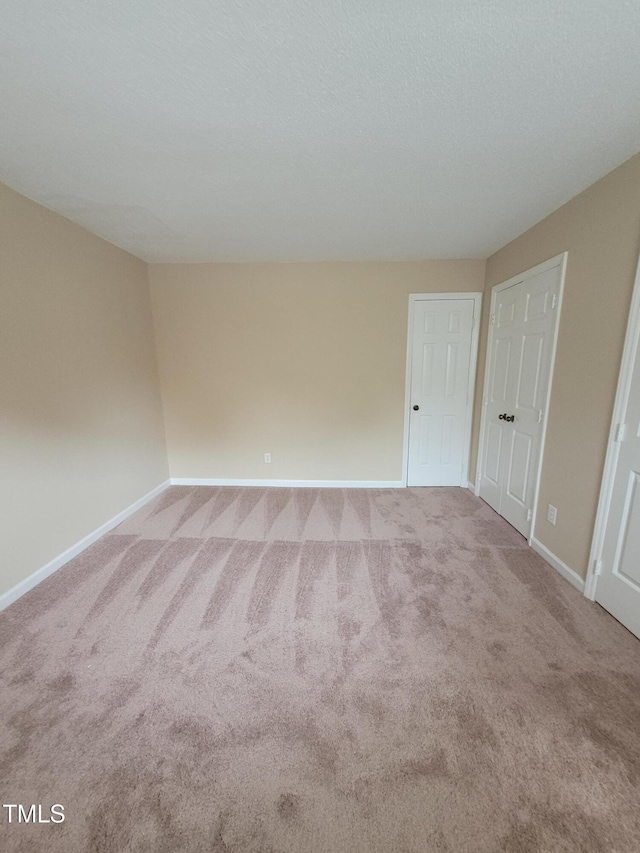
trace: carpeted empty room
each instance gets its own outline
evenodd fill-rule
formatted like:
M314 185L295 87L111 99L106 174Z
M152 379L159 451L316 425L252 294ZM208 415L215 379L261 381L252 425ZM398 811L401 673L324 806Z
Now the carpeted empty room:
M46 851L425 851L633 851L640 835L637 805L640 788L640 663L637 640L600 608L586 600L537 555L507 523L467 490L442 488L393 490L172 487L0 615L2 698L2 781L18 802L64 803L67 820L47 835ZM42 826L5 826L4 851L41 850Z
M135 0L2 0L0 21L0 853L640 853L640 3L603 0Z

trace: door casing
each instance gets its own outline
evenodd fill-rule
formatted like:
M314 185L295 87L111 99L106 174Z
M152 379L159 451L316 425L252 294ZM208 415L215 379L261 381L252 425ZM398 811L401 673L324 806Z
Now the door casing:
M584 596L591 600L595 600L597 582L603 551L606 530L608 522L620 448L620 443L617 435L619 426L624 424L631 391L632 379L640 341L640 260L639 258L635 279L615 400L602 480L588 567L585 582Z
M486 412L488 397L489 370L493 340L493 327L490 320L495 308L496 296L499 292L557 266L561 266L557 308L552 338L552 345L549 372L549 378L544 405L538 461L534 472L535 484L530 533L527 541L530 546L535 538L535 528L539 498L540 480L545 448L549 408L554 372L568 254L564 252L492 287L491 298L482 400L481 419L475 479L473 486L474 494L479 495L480 474L482 469L487 421Z
M482 299L483 294L479 292L458 292L448 293L418 293L409 295L407 345L405 380L405 403L402 480L404 487L408 482L409 444L410 409L411 399L411 370L413 346L413 331L414 307L416 302L427 300L472 300L474 304L474 320L471 339L469 379L468 384L468 393L469 403L465 433L466 460L464 464L462 477L463 485L474 488L468 481L469 473L469 454L471 443L471 437L473 414L473 406L477 360Z

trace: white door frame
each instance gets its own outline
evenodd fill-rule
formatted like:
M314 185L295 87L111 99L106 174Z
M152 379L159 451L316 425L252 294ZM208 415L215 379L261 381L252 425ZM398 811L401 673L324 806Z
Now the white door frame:
M597 582L602 556L606 528L608 523L614 484L620 448L618 430L623 428L630 395L633 372L640 342L640 261L639 259L635 278L615 401L609 435L603 475L585 584L584 596L591 600L595 600Z
M535 537L535 531L542 465L543 461L554 372L565 280L568 252L563 252L493 287L491 297L481 413L481 419L474 493L479 496L480 475L484 459L484 443L486 428L486 413L488 398L489 369L494 332L492 321L497 293L541 273L560 265L561 269L557 309L555 316L549 374L549 379L544 407L540 445L535 481L534 497L530 533L528 540L530 547Z
M468 383L468 398L469 402L465 426L465 442L466 454L463 470L462 480L465 485L468 481L474 392L477 363L482 292L455 292L451 293L409 293L407 346L405 384L405 405L402 474L402 483L405 488L408 482L408 460L409 440L411 380L411 370L413 346L413 326L415 306L416 302L428 300L472 300L474 304L473 323L471 340L469 378Z

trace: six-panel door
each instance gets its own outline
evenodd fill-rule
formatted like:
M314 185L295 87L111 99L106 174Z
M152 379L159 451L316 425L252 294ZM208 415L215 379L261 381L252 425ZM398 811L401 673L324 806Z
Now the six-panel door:
M463 485L463 474L468 457L467 428L470 416L469 380L474 312L474 301L470 299L431 299L415 301L414 306L412 335L408 469L408 486Z
M487 390L485 402L485 429L481 460L480 496L527 538L530 533L545 406L550 379L551 363L561 271L559 264L496 292L493 304Z
M624 417L624 424L620 436L620 443L602 553L602 573L598 579L595 599L636 635L640 638L640 346L636 353L628 400Z

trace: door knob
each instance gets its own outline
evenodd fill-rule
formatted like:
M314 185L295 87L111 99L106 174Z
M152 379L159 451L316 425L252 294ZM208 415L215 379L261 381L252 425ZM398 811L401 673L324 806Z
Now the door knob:
M419 405L414 405L413 408L414 411L418 411L419 409Z

